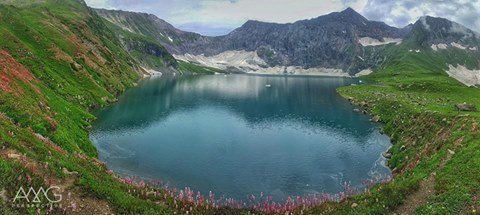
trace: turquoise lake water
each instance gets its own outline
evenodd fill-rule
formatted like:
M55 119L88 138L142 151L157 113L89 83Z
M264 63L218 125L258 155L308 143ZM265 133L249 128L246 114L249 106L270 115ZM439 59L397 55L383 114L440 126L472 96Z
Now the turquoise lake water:
M120 97L119 102L99 112L91 133L91 139L99 151L99 156L114 172L126 176L136 176L143 179L157 179L177 188L189 187L205 194L212 190L215 194L243 200L249 195L263 193L279 200L289 196L306 195L325 192L334 193L342 191L345 181L360 188L363 180L379 175L389 175L390 171L385 166L381 153L387 150L390 145L388 137L379 133L379 125L369 121L369 116L354 112L354 107L336 93L335 88L352 84L358 84L356 79L327 77L301 77L234 75L208 75L181 77L155 77L141 81L138 86L128 91Z

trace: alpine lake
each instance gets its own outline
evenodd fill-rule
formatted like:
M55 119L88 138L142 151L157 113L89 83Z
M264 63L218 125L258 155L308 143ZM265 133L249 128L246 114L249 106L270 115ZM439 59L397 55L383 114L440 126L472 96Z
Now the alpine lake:
M247 199L249 195L262 193L279 201L290 196L299 196L326 193L334 194L343 191L346 184L363 190L364 180L376 177L388 177L392 174L385 164L385 159L380 155L390 147L390 139L379 132L380 124L371 122L370 116L355 112L349 102L336 93L336 88L359 83L359 79L351 78L308 76L222 75L164 76L147 78L121 96L118 102L98 112L90 137L98 150L100 159L115 173L125 177L134 176L143 180L160 180L172 187L181 189L187 187L205 194L212 193L241 200Z

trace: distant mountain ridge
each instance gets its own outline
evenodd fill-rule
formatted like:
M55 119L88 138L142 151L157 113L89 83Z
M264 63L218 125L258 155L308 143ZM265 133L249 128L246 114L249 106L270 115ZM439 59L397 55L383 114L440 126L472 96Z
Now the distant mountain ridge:
M167 22L151 14L131 12L117 10L95 9L98 14L107 20L127 31L145 36L146 37L153 39L161 43L170 53L175 54L184 53L187 51L182 44L187 44L192 43L198 40L207 40L210 38L196 33L182 31L176 28Z
M442 18L428 17L423 17L415 23L401 28L392 27L382 22L370 21L350 7L340 12L335 12L312 19L298 21L284 24L272 23L250 20L227 35L212 37L180 30L163 20L151 14L96 9L100 16L121 27L156 40L178 59L208 66L224 69L235 72L243 72L277 74L321 74L345 76L359 74L363 74L380 67L387 59L387 50L399 45L408 46L413 50L425 49L438 50L437 45L456 48L463 47L472 51L478 51L479 42L477 33L459 24Z
M412 29L407 37L414 38L424 46L429 46L433 44L437 44L442 43L447 44L454 43L461 44L465 46L478 46L480 43L480 34L460 24L451 21L447 19L427 16L424 16L412 25Z

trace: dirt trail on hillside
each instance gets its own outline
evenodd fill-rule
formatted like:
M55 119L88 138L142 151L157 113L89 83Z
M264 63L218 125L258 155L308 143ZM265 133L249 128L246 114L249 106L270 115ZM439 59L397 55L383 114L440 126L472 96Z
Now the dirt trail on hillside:
M68 176L63 179L57 178L51 174L48 168L45 164L41 165L37 162L20 153L13 149L0 149L0 158L21 164L24 167L31 170L34 174L36 176L44 179L45 183L60 187L59 192L62 196L62 200L61 202L63 214L103 214L114 214L107 201L84 195L84 194L79 187L75 185L78 173L74 172L71 172L64 168L63 172ZM8 194L9 199L10 197L15 194ZM6 197L4 192L2 195ZM49 214L47 210L47 214Z
M415 210L422 205L426 204L428 202L428 198L435 194L435 188L434 190L435 183L435 179L436 173L434 172L429 175L429 177L421 181L418 189L406 197L403 203L390 213L392 215L407 215L414 214ZM438 169L442 169L445 165L451 158L453 155L453 153L447 152L447 156L441 162ZM463 138L460 139L463 140Z
M402 205L401 205L394 210L391 214L394 215L408 215L413 214L416 209L420 206L426 203L428 198L434 194L435 175L431 174L427 179L420 182L419 189L407 196Z

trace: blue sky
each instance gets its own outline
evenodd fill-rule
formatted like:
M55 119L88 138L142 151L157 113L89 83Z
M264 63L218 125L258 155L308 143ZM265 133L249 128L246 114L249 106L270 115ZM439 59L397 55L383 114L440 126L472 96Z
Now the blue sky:
M402 27L417 20L421 16L428 15L442 17L458 22L480 33L480 0L86 0L87 4L92 7L151 13L167 21L180 29L200 33L206 35L220 35L225 34L240 26L249 19L271 22L283 23L312 18L351 7L369 19L381 21L393 26Z

